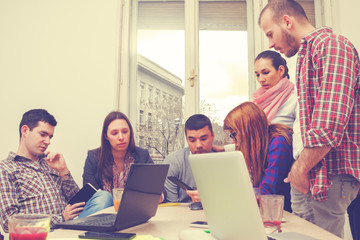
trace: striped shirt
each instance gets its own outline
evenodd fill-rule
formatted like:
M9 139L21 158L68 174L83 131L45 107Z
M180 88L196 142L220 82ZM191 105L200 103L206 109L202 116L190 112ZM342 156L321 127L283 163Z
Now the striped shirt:
M305 147L309 148L329 146L332 150L309 172L310 190L314 200L327 200L327 191L331 185L328 175L350 174L360 181L360 133L359 68L359 59L357 51L349 40L344 37L333 34L330 28L323 27L316 29L303 38L298 52L296 81L299 97L301 136Z
M67 201L80 190L72 177L66 180L62 179L57 171L48 166L44 158L34 161L17 155L13 152L10 152L7 159L0 162L0 215L0 220L4 231L8 232L8 219L11 215L19 213L28 213L49 214L52 218L51 225L53 228L55 224L63 221L62 214L67 204Z

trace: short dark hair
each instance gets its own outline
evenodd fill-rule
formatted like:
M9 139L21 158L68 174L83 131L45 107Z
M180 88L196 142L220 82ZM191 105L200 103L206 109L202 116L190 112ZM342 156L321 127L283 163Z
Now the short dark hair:
M34 128L37 127L39 122L41 121L49 124L54 127L57 125L57 121L55 120L54 116L50 114L44 109L33 109L28 111L23 114L22 119L20 123L19 128L20 138L21 136L21 127L25 125L29 127L30 131Z
M212 126L210 119L206 116L202 114L195 114L188 118L185 124L185 135L187 135L187 130L198 130L203 128L207 125L212 134L213 133Z
M287 15L295 17L299 19L306 19L309 23L309 20L303 8L297 1L293 0L269 0L268 4L263 8L261 12L258 20L258 24L260 25L261 19L264 12L269 9L274 13L273 18L274 22L280 24L282 16Z
M278 70L280 66L284 66L285 71L284 72L283 77L286 77L290 79L290 77L288 73L289 70L288 69L286 60L277 52L271 50L267 50L262 52L256 57L255 62L260 59L270 59L272 62L272 66L277 70Z

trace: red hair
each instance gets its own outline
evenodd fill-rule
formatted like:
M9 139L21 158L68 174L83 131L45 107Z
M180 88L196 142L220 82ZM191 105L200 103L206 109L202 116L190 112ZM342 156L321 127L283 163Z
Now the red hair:
M244 156L248 169L250 175L254 186L258 186L263 176L266 162L269 141L275 136L279 135L285 137L286 141L291 145L291 139L289 135L293 133L291 128L282 124L269 124L266 116L262 109L254 103L250 102L244 102L236 107L228 113L224 121L223 129L231 131L236 133L236 149L242 152Z

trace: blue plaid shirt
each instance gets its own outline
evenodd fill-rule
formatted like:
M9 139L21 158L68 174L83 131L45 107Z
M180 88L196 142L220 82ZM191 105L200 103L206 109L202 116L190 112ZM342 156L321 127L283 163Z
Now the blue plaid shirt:
M289 210L290 204L290 183L284 183L284 179L287 177L291 167L294 161L292 151L292 146L287 143L286 139L282 136L276 136L271 139L268 148L267 163L265 164L265 168L264 175L260 183L259 187L261 190L261 194L276 194L285 196L285 210Z

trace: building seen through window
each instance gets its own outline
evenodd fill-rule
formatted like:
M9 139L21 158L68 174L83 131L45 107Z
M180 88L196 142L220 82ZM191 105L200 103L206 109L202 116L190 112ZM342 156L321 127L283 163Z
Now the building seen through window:
M184 146L184 136L182 130L180 134L179 128L183 129L181 124L182 114L182 101L184 93L184 88L181 84L181 79L177 76L143 56L138 55L138 76L142 90L143 102L139 99L137 108L141 109L137 126L137 134L139 136L139 144L148 149L154 161L161 161L170 153ZM156 100L156 104L153 104L153 90L156 85L156 99L161 95L163 99ZM147 115L147 119L143 118Z

